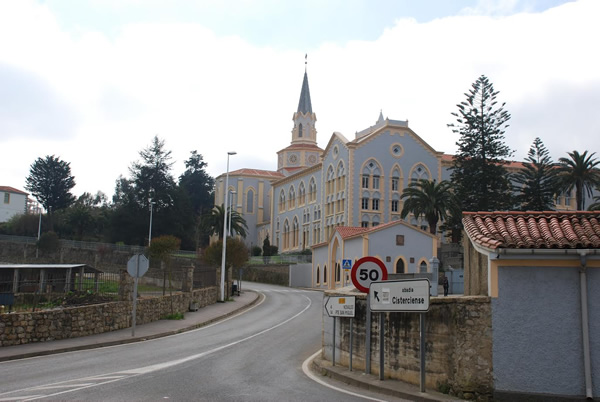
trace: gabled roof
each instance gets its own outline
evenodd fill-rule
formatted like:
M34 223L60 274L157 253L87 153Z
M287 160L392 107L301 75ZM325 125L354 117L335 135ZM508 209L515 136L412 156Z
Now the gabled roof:
M4 192L20 194L25 195L29 195L29 194L25 192L14 188L9 186L0 186L0 191Z
M234 171L230 171L229 174L230 176L234 175L239 176L247 176L266 177L278 179L285 176L281 173L276 171L272 171L256 169L243 168ZM224 175L222 173L219 177Z
M465 231L472 242L484 248L492 250L503 248L518 249L583 249L600 248L600 213L583 211L570 213L550 211L544 212L465 212L462 219Z

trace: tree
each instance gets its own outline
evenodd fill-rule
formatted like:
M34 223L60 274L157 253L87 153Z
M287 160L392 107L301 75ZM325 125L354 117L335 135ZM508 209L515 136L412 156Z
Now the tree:
M223 204L214 207L209 214L205 214L202 218L202 225L205 231L210 235L218 235L219 239L223 239L223 232L224 228L223 226L225 210L224 209ZM231 231L245 238L248 230L245 219L237 211L233 210L231 212ZM227 225L229 225L229 214L227 217Z
M229 237L227 238L226 255L226 266L228 267L239 268L244 266L248 260L249 251L242 240ZM222 257L222 241L215 242L205 249L204 254L204 260L211 265L220 266Z
M522 169L514 175L513 179L517 186L515 186L519 208L524 211L545 211L554 209L554 198L558 190L558 177L559 171L554 164L548 152L540 138L535 138Z
M76 198L70 192L75 185L74 176L71 175L70 163L63 161L53 155L43 158L39 158L30 166L30 173L26 180L25 188L41 203L47 212L50 219L50 226L52 229L52 222L51 218L55 211L65 208L72 204Z
M167 208L173 205L173 197L172 192L175 187L175 182L170 172L172 168L173 162L170 162L171 158L171 151L164 150L164 141L155 136L152 141L151 145L138 153L142 159L140 162L134 162L130 168L131 178L131 182L135 201L141 206L149 209L150 202L153 202L155 211L159 211L164 208Z
M185 162L186 169L179 179L179 184L188 194L195 214L200 215L210 210L212 206L214 179L206 171L207 164L203 161L203 157L194 150L191 154L190 158Z
M150 258L153 259L158 259L161 263L161 268L163 271L163 295L165 295L166 277L168 273L169 288L170 294L172 297L172 270L171 257L172 253L180 249L181 240L171 235L164 235L153 239L148 249ZM171 297L171 313L174 314L173 302L173 298Z
M560 190L570 192L575 188L577 210L585 210L585 195L592 196L592 191L594 187L600 186L600 173L598 169L600 161L594 157L595 153L588 154L588 151L585 151L581 154L577 151L568 152L569 158L563 157L559 158L560 168Z
M510 114L503 109L505 102L499 106L496 98L499 92L494 90L493 86L486 77L482 75L473 84L471 90L465 94L467 99L457 105L459 111L451 114L456 117L456 124L448 124L452 131L461 136L457 144L459 148L453 160L451 177L458 199L462 202L462 211L480 211L503 210L511 207L511 187L508 173L505 167L506 161L513 153L504 142L504 130L509 126Z
M452 191L452 184L445 180L440 182L425 180L420 180L416 182L411 182L407 188L405 188L401 198L406 199L401 214L403 220L409 213L413 213L418 219L422 214L428 222L430 233L436 235L438 222L447 220L449 216L449 211L457 210L457 203L454 195Z

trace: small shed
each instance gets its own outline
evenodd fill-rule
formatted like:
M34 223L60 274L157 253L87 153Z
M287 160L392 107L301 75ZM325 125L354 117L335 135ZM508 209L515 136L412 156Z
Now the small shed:
M93 281L95 290L97 291L99 275L102 271L94 268L86 264L0 264L0 292L7 293L64 293L77 290L83 290L84 281Z

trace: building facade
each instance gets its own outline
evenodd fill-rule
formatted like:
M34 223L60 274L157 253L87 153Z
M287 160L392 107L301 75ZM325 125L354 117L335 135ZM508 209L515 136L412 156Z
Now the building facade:
M0 223L6 222L16 215L27 213L28 207L28 193L22 191L8 186L0 186Z

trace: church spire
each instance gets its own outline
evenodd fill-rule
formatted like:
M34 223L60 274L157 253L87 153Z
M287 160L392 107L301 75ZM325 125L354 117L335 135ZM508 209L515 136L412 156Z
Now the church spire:
M304 114L312 113L312 107L309 88L307 73L305 68L305 72L301 91L300 98L297 111Z

